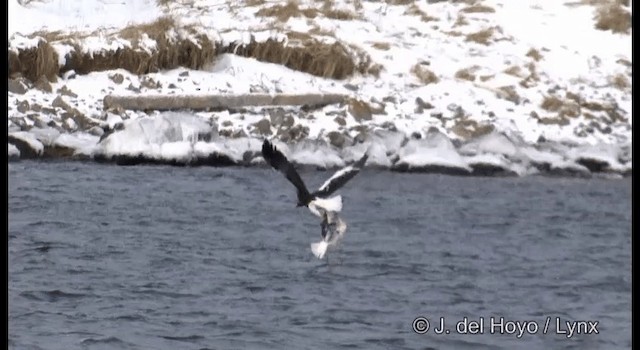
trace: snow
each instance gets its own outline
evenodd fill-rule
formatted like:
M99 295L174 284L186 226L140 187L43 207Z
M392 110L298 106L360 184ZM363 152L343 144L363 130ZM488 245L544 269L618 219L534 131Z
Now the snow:
M55 31L92 32L100 29L111 28L121 28L129 25L149 22L161 16L162 12L156 5L156 0L133 0L121 1L87 0L80 1L64 0L30 1L24 6L19 4L18 0L8 0L8 32L9 38L16 33L20 33L24 35L43 30L51 32Z
M631 68L621 62L632 62L630 35L598 30L594 27L595 6L543 0L522 1L484 0L479 3L494 8L494 13L463 13L464 3L415 1L415 5L435 20L426 21L408 11L409 6L363 1L359 10L346 0L333 1L333 9L347 10L358 18L351 20L335 20L320 14L314 18L292 17L285 22L255 15L258 10L275 5L271 2L255 5L205 0L170 2L160 7L155 0L90 0L79 2L60 0L32 1L22 7L17 0L9 0L9 50L36 46L41 38L29 34L43 30L82 34L82 50L93 53L132 45L129 41L112 35L127 25L148 23L166 14L223 44L284 39L288 45L301 45L285 33L293 31L310 35L324 43L342 42L348 50L364 52L383 68L378 77L358 74L340 81L311 75L276 64L230 54L220 55L199 71L182 67L138 76L122 69L77 75L69 72L52 84L53 94L30 88L25 95L9 93L9 127L13 136L26 140L36 151L55 144L74 148L81 155L146 155L152 158L182 161L214 154L225 155L237 162L259 163L261 140L268 137L295 162L323 168L338 167L357 159L367 150L370 154L368 164L389 168L399 164L412 168L439 166L470 170L469 164L483 163L502 167L523 175L531 173L534 163L558 168L584 170L577 162L584 158L607 162L612 171L626 172L631 169L631 87L616 87L610 83L618 75L631 81ZM240 111L215 111L160 113L103 111L104 95L190 95L268 93L323 93L341 94L384 108L384 113L373 114L370 120L357 120L346 104L328 106L307 112L295 107L281 107L296 127L308 127L308 136L302 142L286 144L273 138L282 130L272 123L270 136L258 134L254 124L265 118L273 122L270 112L255 107ZM56 127L37 128L34 119L12 107L24 101L48 108L63 85L79 96L63 99L97 125L112 128L121 123L126 126L98 144L99 137L79 131L78 120L53 115L43 123L55 122ZM568 93L578 95L583 101L615 107L622 118L612 123L607 113L582 107L580 116L567 118L568 125L542 124L539 118L556 118L558 113L540 107L545 97L552 96L565 100ZM494 132L470 140L455 131L460 119L493 126ZM410 70L418 63L438 76L437 82L425 85ZM489 28L494 30L487 45L466 41L467 35ZM338 149L323 142L332 130L346 135L345 147ZM63 42L53 43L62 67L73 47ZM143 35L137 45L143 50L153 49L157 43ZM594 122L610 131L577 132ZM319 8L315 1L299 0L299 8ZM465 80L456 74L465 68L476 77ZM505 100L505 87L516 93L517 101ZM418 98L432 106L418 112ZM218 135L218 131L241 135L231 139ZM523 81L534 72L537 78L523 85ZM539 60L528 55L531 49L539 52ZM173 35L190 34L178 27ZM198 135L212 135L210 140L198 139ZM122 83L115 82L114 75L122 75Z
M20 156L20 152L17 147L10 143L8 145L8 157L12 157L19 158Z

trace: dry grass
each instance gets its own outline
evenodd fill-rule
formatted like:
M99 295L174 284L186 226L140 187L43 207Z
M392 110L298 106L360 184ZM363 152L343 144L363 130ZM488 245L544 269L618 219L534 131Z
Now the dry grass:
M537 49L532 48L527 52L526 56L531 58L535 60L536 61L540 61L543 57Z
M478 67L475 66L466 68L460 70L455 73L455 78L465 80L471 81L475 81L476 77L475 71L476 71Z
M465 13L495 13L495 9L489 6L483 5L481 5L477 4L479 5L474 5L466 7L460 10L460 12Z
M266 0L245 0L245 6L252 7L258 6L262 5L266 3Z
M421 82L426 85L439 82L439 78L437 77L435 73L428 69L425 65L418 63L412 67L411 72L418 77Z
M515 65L508 68L503 71L506 74L511 75L517 77L523 77L522 69L519 66Z
M254 58L261 61L280 64L292 69L309 73L318 76L336 79L342 79L357 72L375 75L375 71L370 69L374 66L366 57L360 57L359 64L355 62L357 54L353 54L348 48L337 42L333 44L326 44L309 37L298 46L288 46L283 42L272 39L262 42L252 42L246 45L239 46L233 43L221 49L222 52L234 53L242 56ZM301 38L305 38L305 34L292 32L287 35Z
M390 5L408 5L414 3L415 0L385 0L386 3Z
M564 104L562 100L555 96L545 96L545 97L542 102L540 107L546 111L555 112L560 110Z
M631 86L629 80L625 75L621 74L617 74L611 77L610 76L610 81L613 86L620 90L625 90Z
M477 32L466 35L466 41L476 42L476 43L484 45L489 45L491 37L492 37L494 33L494 29L492 28L487 28Z
M610 30L615 33L629 33L632 25L630 12L625 9L618 3L604 5L599 7L595 16L596 22L595 27L600 30Z
M439 19L436 17L429 16L426 12L419 8L417 4L415 3L411 3L411 4L407 9L404 14L407 15L419 16L423 22L436 21Z
M332 8L332 2L326 0L323 6L320 10L313 8L309 8L301 9L296 1L289 1L284 5L274 5L270 7L266 7L261 9L256 12L256 16L267 17L275 17L281 22L285 22L292 17L299 17L303 16L307 18L314 18L321 14L330 19L343 20L351 20L357 18L356 14L343 10L337 10Z
M458 15L456 21L453 26L453 27L464 26L464 25L468 25L469 23L463 15L459 14Z
M9 68L8 69L9 75L20 74L33 82L37 81L43 76L51 81L55 81L59 71L58 59L58 55L48 42L44 39L39 41L38 46L20 50L16 53L9 50L8 59Z
M390 49L390 44L386 42L374 42L372 45L372 47L376 48L376 49L385 51Z
M49 40L42 40L37 48L33 48L22 50L12 58L10 53L10 62L9 73L18 72L33 81L44 75L52 81L58 74L73 70L80 74L84 74L95 71L102 71L123 68L135 74L144 74L158 71L162 69L170 69L181 66L198 69L213 59L215 52L214 43L204 35L196 33L194 29L184 28L193 36L175 39L168 36L166 32L176 27L175 21L168 17L163 17L151 23L127 27L118 32L109 34L108 39L113 40L121 38L131 41L132 47L122 47L113 51L85 52L82 47L81 40L91 34L76 35L57 32L45 33L35 33ZM64 43L73 46L73 50L67 55L65 65L61 67L58 64L57 55L51 46L52 42ZM145 35L156 42L156 47L150 51L139 46L141 40ZM195 38L195 43L190 38Z

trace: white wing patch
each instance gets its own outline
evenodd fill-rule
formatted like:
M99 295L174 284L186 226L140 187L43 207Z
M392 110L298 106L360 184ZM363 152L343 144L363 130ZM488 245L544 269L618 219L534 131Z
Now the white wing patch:
M338 171L322 184L322 186L317 190L320 192L324 190L330 185L332 181L341 177L349 173L354 170L353 166L348 166Z
M311 212L318 216L322 218L321 211L340 212L342 208L342 197L339 195L329 198L325 199L321 198L316 198L310 202L308 206ZM320 211L316 208L322 209Z

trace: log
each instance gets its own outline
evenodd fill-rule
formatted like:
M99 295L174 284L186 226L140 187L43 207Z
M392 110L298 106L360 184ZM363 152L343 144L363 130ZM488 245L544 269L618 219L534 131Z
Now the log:
M298 106L302 105L321 106L344 102L348 97L344 95L336 94L304 94L294 95L276 94L272 95L268 94L245 94L241 95L214 95L192 96L187 95L179 96L169 96L165 95L149 96L126 96L108 95L103 98L104 110L119 107L128 110L172 110L187 109L196 110L219 109L226 109L255 106Z

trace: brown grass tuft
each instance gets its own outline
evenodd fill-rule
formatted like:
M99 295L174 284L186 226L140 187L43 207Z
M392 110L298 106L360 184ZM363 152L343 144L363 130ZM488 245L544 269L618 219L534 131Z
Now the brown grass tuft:
M192 29L186 27L196 42L191 41L191 37L174 39L168 36L167 31L176 27L175 21L168 17L163 17L151 23L127 27L116 33L109 34L109 39L123 38L131 41L132 47L125 47L110 51L104 51L89 53L83 51L80 40L91 34L76 35L54 32L43 35L51 41L41 41L37 49L33 48L21 50L13 60L14 64L9 67L10 72L20 72L31 80L36 80L42 75L47 76L50 80L59 74L73 69L80 74L84 74L95 71L102 71L123 68L135 74L144 74L164 69L170 69L181 66L198 69L213 59L215 52L214 43L202 34L198 34ZM57 42L72 45L75 49L67 55L64 67L59 67L56 54L50 43ZM156 42L156 48L150 51L138 46L145 35Z
M542 103L540 107L545 110L548 111L555 112L560 110L564 104L562 100L555 96L545 96Z
M477 4L479 5L474 5L466 7L460 10L460 12L467 13L495 13L495 9L489 6L483 5L481 5Z
M10 50L8 56L9 66L8 70L10 75L19 73L33 82L39 80L42 76L46 77L49 81L55 81L59 71L58 56L56 52L46 40L41 39L36 47L32 47L18 51L18 54Z
M476 77L477 76L473 73L477 68L477 66L475 66L466 68L460 70L455 73L455 78L460 79L471 81L475 81Z
M466 41L470 41L475 42L479 44L485 45L489 45L490 41L491 38L494 32L494 28L487 28L474 33L468 34L466 37Z
M262 42L252 42L247 45L238 46L234 43L222 49L222 52L234 53L242 56L254 58L258 60L272 63L281 64L289 68L318 76L338 79L342 79L356 72L367 73L370 66L364 64L358 65L355 61L354 55L346 47L339 43L330 44L322 43L310 37L298 46L287 46L282 42L272 39Z
M517 77L522 77L523 75L522 70L519 66L515 65L508 68L503 71L506 74L511 75Z
M412 67L411 72L412 73L418 77L421 82L425 85L426 85L439 82L439 78L436 76L434 72L425 67L425 65L418 63Z
M535 60L536 61L540 61L543 57L537 49L532 48L527 52L526 56L531 58Z
M376 48L376 49L385 51L390 49L390 44L386 42L376 42L372 44L372 47Z
M622 33L624 34L629 33L632 25L630 12L626 10L619 4L607 4L599 7L595 16L596 22L595 27L600 30L610 30L615 33Z
M621 74L616 74L616 75L610 78L611 83L612 85L620 90L624 90L630 87L631 85L628 79L625 75Z
M429 16L426 12L420 9L416 3L411 3L411 5L409 6L405 12L405 15L410 15L419 16L423 22L436 21L439 19L436 17Z
M453 26L453 27L464 26L464 25L468 25L469 23L463 15L459 14L458 15L456 21Z
M269 17L276 17L281 22L286 22L290 18L303 16L307 18L314 18L321 14L328 18L339 20L351 20L356 18L356 15L350 12L342 10L337 10L333 9L331 1L326 0L321 10L311 8L301 9L296 1L289 0L285 5L274 5L270 7L266 7L261 9L256 12L256 16Z

